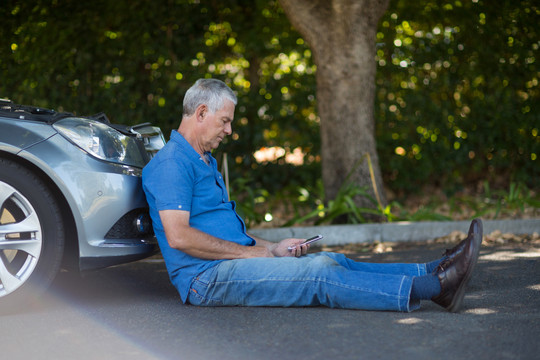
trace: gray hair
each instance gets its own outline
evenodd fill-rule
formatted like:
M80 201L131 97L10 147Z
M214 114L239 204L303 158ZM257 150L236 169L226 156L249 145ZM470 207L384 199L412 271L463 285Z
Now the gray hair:
M225 99L230 100L236 106L237 102L237 98L233 91L221 80L213 79L200 79L195 82L195 84L189 88L184 97L183 104L183 118L194 114L198 106L202 104L208 105L209 111L214 113L222 108Z

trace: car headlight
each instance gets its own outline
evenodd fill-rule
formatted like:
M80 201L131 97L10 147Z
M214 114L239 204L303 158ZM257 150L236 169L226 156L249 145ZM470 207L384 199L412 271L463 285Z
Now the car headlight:
M56 122L52 125L60 134L89 154L99 159L120 164L135 166L142 168L146 164L146 160L140 150L136 140L123 134L109 126L100 122L93 120L69 117Z

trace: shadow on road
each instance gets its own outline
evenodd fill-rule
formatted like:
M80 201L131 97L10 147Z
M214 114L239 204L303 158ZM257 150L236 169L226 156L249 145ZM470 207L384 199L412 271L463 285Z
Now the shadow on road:
M92 358L103 356L110 359L137 358L176 359L180 358L203 359L213 358L228 359L358 359L401 358L432 359L435 353L439 359L474 358L478 359L509 358L532 359L538 357L540 332L540 248L524 244L512 244L501 246L483 246L479 262L466 294L462 311L456 314L450 313L430 302L424 302L421 309L412 313L378 312L313 308L200 308L182 304L176 291L170 283L163 262L158 258L105 269L81 275L61 272L49 291L36 299L26 311L0 316L0 338L42 339L27 350L15 345L5 347L4 354L27 354L27 358L54 348L58 359L69 358L68 344L76 344L75 351L80 352L81 347L92 349ZM377 254L366 251L351 252L349 256L362 261L379 262L424 262L440 257L445 248L445 244L408 244L394 246L393 251ZM100 338L98 346L86 340Z

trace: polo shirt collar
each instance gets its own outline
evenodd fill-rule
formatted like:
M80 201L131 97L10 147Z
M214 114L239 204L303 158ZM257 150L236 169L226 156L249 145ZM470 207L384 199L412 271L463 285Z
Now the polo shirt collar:
M192 146L177 130L172 130L170 140L179 145L183 149L185 150L185 154L192 160L196 161L199 160L204 162L204 159L202 157ZM211 152L204 152L208 159L212 158L211 157Z

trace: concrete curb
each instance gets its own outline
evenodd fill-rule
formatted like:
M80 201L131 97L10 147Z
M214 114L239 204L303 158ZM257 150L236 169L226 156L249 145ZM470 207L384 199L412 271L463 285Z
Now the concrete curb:
M444 221L442 222L405 222L350 225L339 225L261 229L253 229L248 232L260 238L275 242L285 238L307 238L321 233L325 237L318 244L331 245L340 245L352 243L392 242L423 241L447 235L456 230L467 233L471 221ZM506 233L521 234L531 234L535 232L540 232L540 219L525 219L523 220L483 220L484 234L489 234L496 230Z

